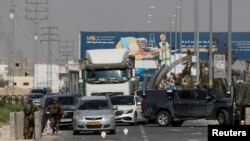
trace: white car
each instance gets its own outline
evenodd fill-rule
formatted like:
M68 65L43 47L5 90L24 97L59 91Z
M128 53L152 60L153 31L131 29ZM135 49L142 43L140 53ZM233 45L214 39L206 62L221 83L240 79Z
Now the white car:
M133 125L137 125L138 122L142 122L147 123L147 119L144 118L141 113L142 113L141 107L141 103L142 99L138 96L134 95L120 95L118 96L110 96L110 97L112 104L118 106L118 108L119 109L115 110L115 119L117 123L130 123Z

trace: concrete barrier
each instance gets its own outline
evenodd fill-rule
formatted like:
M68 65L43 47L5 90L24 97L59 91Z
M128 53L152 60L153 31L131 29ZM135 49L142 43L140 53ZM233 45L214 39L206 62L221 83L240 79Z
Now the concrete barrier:
M35 139L39 139L41 137L42 133L42 129L41 120L42 120L41 116L42 118L41 113L40 111L36 111L34 115L35 117L35 132L34 130L35 134Z
M10 140L13 140L24 139L23 133L23 129L24 125L23 126L24 120L24 112L11 112L10 115ZM34 120L35 125L34 130L34 138L36 139L40 139L41 137L42 132L41 119L42 118L41 113L40 111L36 111L34 114Z
M246 125L250 125L250 107L246 107L245 110L245 123Z
M11 112L10 115L10 138L11 140L15 140L16 138L16 124L15 115L16 117L15 112Z
M24 123L23 125L24 121L24 112L16 112L16 139L24 139L23 133Z

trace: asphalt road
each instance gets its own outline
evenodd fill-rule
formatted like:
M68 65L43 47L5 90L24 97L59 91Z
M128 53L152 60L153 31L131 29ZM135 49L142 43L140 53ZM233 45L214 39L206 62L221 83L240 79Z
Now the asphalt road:
M96 134L92 132L86 132L82 133L79 135L72 135L73 131L69 128L60 130L59 135L48 135L44 136L39 140L42 141L166 141L207 141L207 125L211 125L218 124L217 121L197 120L193 120L195 121L187 121L180 127L158 127L158 125L154 124L132 126L124 124L118 124L117 127L116 131L117 131L115 135L111 135L107 133L105 138L102 138L101 133ZM124 129L128 129L128 133L126 136L124 133Z

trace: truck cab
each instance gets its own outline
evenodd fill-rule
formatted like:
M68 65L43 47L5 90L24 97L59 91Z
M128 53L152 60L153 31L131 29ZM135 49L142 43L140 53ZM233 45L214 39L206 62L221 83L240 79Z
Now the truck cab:
M87 50L86 53L85 63L84 67L83 76L85 84L85 95L87 96L106 95L129 95L133 92L133 88L130 86L133 86L134 80L133 82L134 70L134 57L130 55L129 56L129 51L126 49L94 49L92 50Z

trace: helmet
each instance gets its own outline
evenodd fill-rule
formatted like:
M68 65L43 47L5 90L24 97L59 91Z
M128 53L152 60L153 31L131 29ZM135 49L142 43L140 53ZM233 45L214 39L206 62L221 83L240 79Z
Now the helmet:
M53 98L52 102L54 103L58 103L58 99L57 98Z

